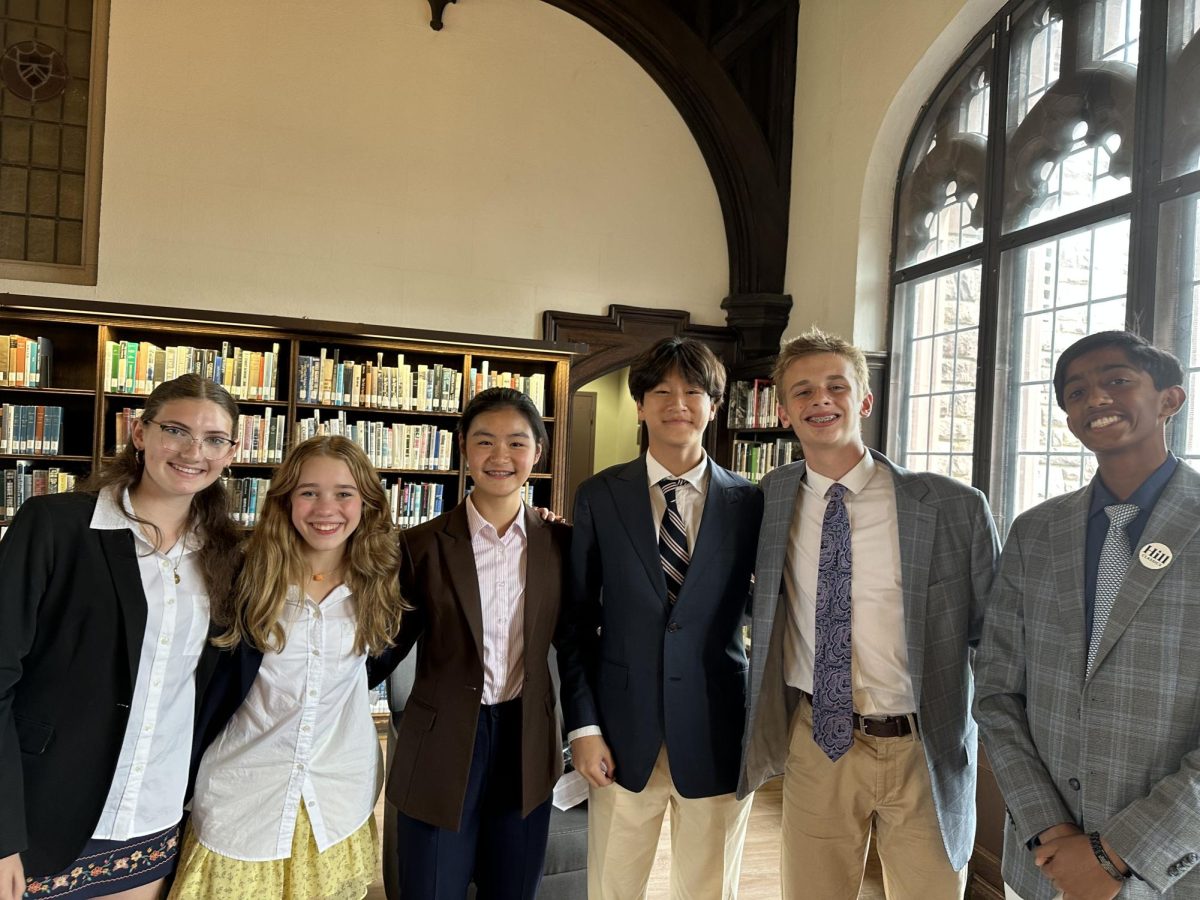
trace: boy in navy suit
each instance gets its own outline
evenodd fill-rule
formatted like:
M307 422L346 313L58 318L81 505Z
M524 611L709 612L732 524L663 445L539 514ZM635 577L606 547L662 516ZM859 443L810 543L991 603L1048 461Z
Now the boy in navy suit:
M648 453L591 477L579 487L574 514L570 583L558 645L563 707L576 768L589 782L589 898L623 900L644 896L665 811L670 804L672 829L672 896L735 898L750 801L736 798L748 666L741 627L747 610L762 504L757 488L713 462L703 450L702 439L723 398L725 367L706 346L692 339L670 338L659 342L632 364L628 384L649 437Z

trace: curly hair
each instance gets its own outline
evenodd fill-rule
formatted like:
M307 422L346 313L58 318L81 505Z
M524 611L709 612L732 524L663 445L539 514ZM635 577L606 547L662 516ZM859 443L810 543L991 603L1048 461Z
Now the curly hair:
M213 641L219 647L232 647L243 640L263 652L282 650L286 642L283 614L289 589L302 583L305 576L305 543L291 522L291 496L300 480L303 465L310 459L321 456L346 462L362 500L361 522L347 540L345 583L355 597L355 651L375 654L392 645L405 606L400 595L398 575L400 553L385 494L376 471L360 446L346 437L321 435L309 439L292 448L274 475L255 529L246 546L244 563L233 596L233 617L225 632Z

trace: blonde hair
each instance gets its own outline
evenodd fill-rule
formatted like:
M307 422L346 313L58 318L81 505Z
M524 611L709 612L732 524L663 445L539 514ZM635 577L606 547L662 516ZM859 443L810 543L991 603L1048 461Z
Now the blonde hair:
M344 582L354 595L356 624L355 651L375 654L392 645L405 606L400 595L398 573L400 554L385 495L374 468L359 445L342 436L316 436L292 448L273 477L259 521L246 546L244 563L233 596L233 620L225 632L213 641L217 646L229 648L244 640L262 652L282 650L287 639L282 619L289 588L302 584L306 574L305 544L291 522L291 495L298 484L304 462L321 455L347 464L362 499L362 520L346 543Z
M868 368L865 354L857 347L839 336L829 334L812 325L804 334L783 343L772 372L772 378L778 390L783 391L782 380L789 366L796 360L804 356L821 353L831 353L839 356L851 363L855 380L863 396L870 393Z

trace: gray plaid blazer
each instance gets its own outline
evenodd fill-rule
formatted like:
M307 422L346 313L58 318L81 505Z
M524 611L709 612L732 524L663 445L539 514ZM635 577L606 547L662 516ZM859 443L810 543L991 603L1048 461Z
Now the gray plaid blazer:
M1049 900L1055 891L1037 872L1026 842L1055 823L1076 822L1086 831L1101 831L1143 880L1128 881L1121 898L1200 898L1200 873L1191 870L1200 859L1200 540L1200 474L1181 462L1153 511L1138 546L1159 542L1170 549L1174 559L1163 569L1148 568L1134 557L1105 629L1091 677L1085 679L1086 647L1083 592L1086 519L1092 496L1092 486L1047 501L1017 518L1005 546L977 663L978 689L977 714L986 748L1010 813L1004 834L1004 879L1027 900Z
M985 601L994 576L999 544L987 501L979 491L942 476L905 470L873 450L876 461L889 468L894 481L898 519L909 669L916 701L920 733L930 773L934 803L947 856L956 870L968 862L974 841L977 734L970 713L971 693L970 648L979 638ZM787 756L792 693L786 689L782 645L787 599L783 581L791 522L799 506L805 463L799 462L771 471L761 483L766 498L756 566L756 584L753 605L750 691L739 794L744 795L783 772Z

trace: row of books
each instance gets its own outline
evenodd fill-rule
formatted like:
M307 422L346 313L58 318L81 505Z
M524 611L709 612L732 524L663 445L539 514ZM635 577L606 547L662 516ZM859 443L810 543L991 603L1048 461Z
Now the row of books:
M340 435L347 437L360 445L376 468L448 471L453 470L453 432L430 424L410 424L364 421L349 423L343 410L334 416L322 419L319 411L314 411L312 417L298 420L296 440L302 441L319 434Z
M0 408L0 453L53 456L60 454L62 433L63 407L59 406L38 406L3 404Z
M235 522L243 526L252 527L257 524L260 504L265 504L267 493L270 487L270 480L256 477L225 477L221 479L230 499L231 515Z
M781 438L773 441L759 441L737 440L733 441L733 471L752 482L758 482L766 473L779 466L786 465L802 458L800 443L791 439Z
M409 528L431 519L441 514L444 510L445 484L429 482L407 482L400 478L389 485L386 479L381 479L381 484L387 494L393 524L401 528Z
M52 341L44 337L29 338L14 334L0 334L0 387L48 388L52 383L53 351Z
M727 426L732 429L748 429L777 427L781 425L777 413L777 398L775 386L769 379L755 379L751 381L736 381L730 384L727 414Z
M303 355L298 358L297 391L298 402L397 410L456 412L461 409L462 387L462 373L457 368L439 363L413 365L405 362L404 353L397 354L396 366L385 366L383 352L377 352L375 361L342 360L340 349L321 348L317 357Z
M529 375L523 375L506 371L496 372L491 370L489 361L483 360L478 367L472 366L469 372L469 399L486 389L497 387L511 388L526 394L532 401L540 414L546 415L545 392L545 373L536 373Z
M263 352L243 349L223 340L220 351L180 345L161 348L148 341L123 341L105 341L103 365L104 392L114 393L148 394L162 383L188 373L199 374L221 385L239 400L278 400L278 370L280 351L278 343L274 343L271 351Z
M4 518L11 519L24 502L31 497L73 491L76 484L76 475L56 467L42 468L34 468L34 463L29 460L17 460L14 467L5 469L0 480L0 511Z

